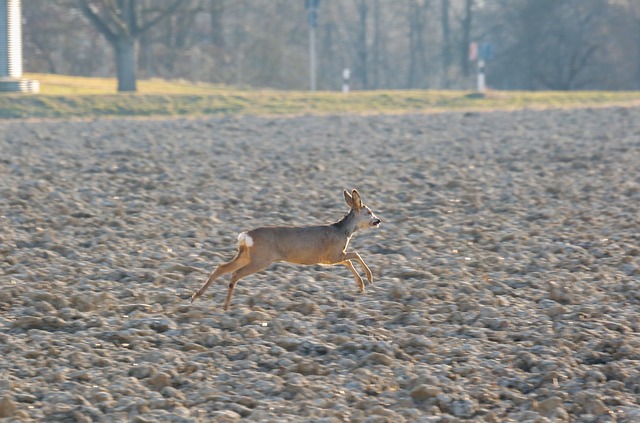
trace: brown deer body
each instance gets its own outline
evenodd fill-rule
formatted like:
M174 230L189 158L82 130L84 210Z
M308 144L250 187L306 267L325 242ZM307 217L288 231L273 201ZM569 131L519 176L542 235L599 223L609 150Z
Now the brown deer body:
M350 193L344 189L344 198L350 209L349 213L336 223L325 225L301 227L284 227L280 226L256 228L238 235L238 252L234 259L226 263L218 265L203 285L191 298L191 302L202 296L212 282L223 274L232 273L224 306L226 311L229 307L234 288L238 280L267 268L272 263L282 261L297 264L307 265L320 264L329 265L342 264L349 268L356 280L360 291L364 291L364 283L350 260L356 260L363 268L369 283L373 282L373 274L357 252L346 252L350 238L357 230L378 226L381 222L362 201L360 194L355 190Z

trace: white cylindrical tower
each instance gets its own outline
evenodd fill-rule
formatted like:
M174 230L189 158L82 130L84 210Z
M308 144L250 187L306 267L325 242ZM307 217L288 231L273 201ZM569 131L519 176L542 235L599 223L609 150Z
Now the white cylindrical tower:
M22 37L21 4L20 0L0 0L0 91L33 92L37 92L39 88L38 82L27 80L22 78Z

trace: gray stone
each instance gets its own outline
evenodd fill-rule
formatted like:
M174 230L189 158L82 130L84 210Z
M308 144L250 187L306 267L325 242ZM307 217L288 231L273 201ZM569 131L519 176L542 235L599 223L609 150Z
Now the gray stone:
M410 393L411 396L414 400L421 401L428 399L434 398L442 394L441 388L434 386L428 385L419 385L412 389Z

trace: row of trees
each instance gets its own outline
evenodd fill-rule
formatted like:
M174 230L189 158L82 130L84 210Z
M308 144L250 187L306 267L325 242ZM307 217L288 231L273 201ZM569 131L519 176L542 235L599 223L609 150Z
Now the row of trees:
M316 38L318 90L340 90L343 68L351 68L353 89L448 88L472 88L476 64L468 56L471 41L491 46L492 53L487 65L487 85L497 89L640 89L640 0L320 0ZM135 90L135 75L145 78L156 77L284 89L307 89L309 78L309 25L304 0L28 0L23 3L24 31L24 63L27 71L94 76L118 76L120 91Z

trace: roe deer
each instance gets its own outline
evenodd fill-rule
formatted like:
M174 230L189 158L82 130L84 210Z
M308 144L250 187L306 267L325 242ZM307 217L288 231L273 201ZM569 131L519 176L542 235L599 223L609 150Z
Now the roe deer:
M350 211L339 221L329 225L297 227L263 227L240 233L238 237L238 252L234 259L226 263L218 265L203 285L191 298L191 303L203 295L211 283L221 275L232 272L224 305L224 310L228 310L235 285L238 280L267 268L271 263L281 261L304 265L323 264L328 265L343 264L352 272L361 292L365 289L363 281L350 260L356 260L363 268L369 283L373 283L373 274L357 252L346 252L350 238L357 230L372 227L378 227L381 222L363 202L361 196L355 189L350 193L345 189L343 194Z

